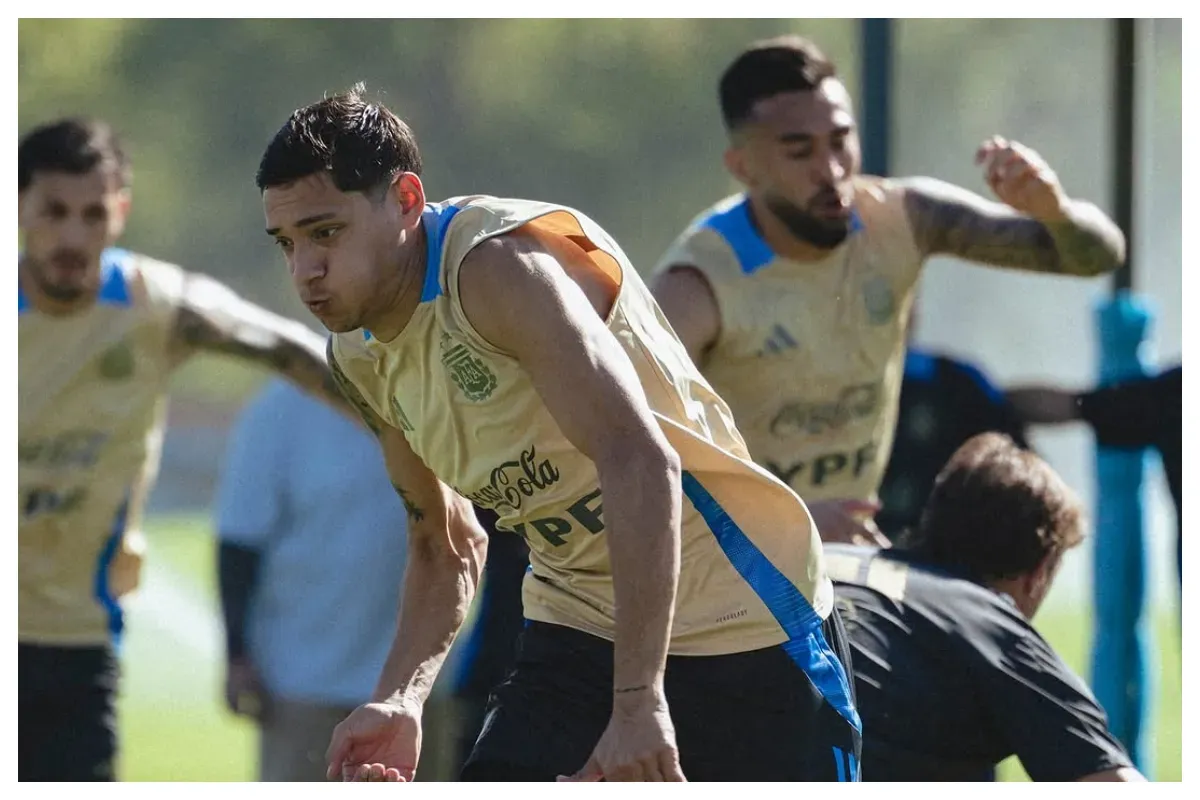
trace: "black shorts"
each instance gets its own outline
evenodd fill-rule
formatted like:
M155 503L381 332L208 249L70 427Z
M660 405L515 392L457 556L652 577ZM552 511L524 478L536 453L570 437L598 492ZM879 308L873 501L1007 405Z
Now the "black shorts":
M115 702L118 674L117 662L109 647L53 647L19 644L18 669L19 697L18 746L18 781L114 781L117 740L115 722Z
M690 781L743 781L858 780L861 734L853 699L848 646L836 613L800 643L797 639L776 647L721 656L670 656L665 671L665 689L684 775ZM559 775L572 775L585 765L611 715L613 648L609 641L566 627L530 621L524 631L514 669L492 694L484 727L461 776L464 781L552 781Z

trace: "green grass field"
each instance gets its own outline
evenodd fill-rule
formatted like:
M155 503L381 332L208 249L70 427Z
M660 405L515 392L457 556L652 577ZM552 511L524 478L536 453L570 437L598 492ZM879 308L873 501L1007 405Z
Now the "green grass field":
M257 736L252 726L226 712L221 697L221 652L214 564L215 545L205 521L158 519L149 524L150 553L143 588L130 609L122 659L124 674L119 710L122 753L119 776L125 781L246 781L255 778ZM1159 698L1153 711L1154 779L1178 782L1181 777L1180 651L1176 621L1168 615L1160 623L1157 637ZM1087 614L1048 609L1037 619L1039 629L1077 671L1086 665L1090 623ZM1019 764L1006 762L1000 773L1007 780L1024 780Z

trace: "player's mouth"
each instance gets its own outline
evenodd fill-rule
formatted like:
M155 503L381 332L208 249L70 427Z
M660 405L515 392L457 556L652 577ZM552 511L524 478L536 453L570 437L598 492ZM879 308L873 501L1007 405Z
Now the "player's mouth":
M810 207L812 214L820 218L841 220L848 219L852 212L852 205L851 200L835 195L833 196L824 196L815 200Z
M305 299L305 304L311 312L318 315L329 308L330 298Z

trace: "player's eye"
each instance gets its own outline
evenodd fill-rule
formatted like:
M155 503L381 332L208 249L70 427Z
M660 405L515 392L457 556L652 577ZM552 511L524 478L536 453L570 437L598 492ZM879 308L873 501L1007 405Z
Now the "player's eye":
M288 239L280 237L275 237L275 244L281 249L286 252L290 251L292 246L292 242Z
M85 210L84 215L85 221L92 224L98 224L106 222L108 218L108 211L102 206L91 206Z
M813 149L810 145L806 145L799 148L790 150L785 153L786 157L793 160L802 160L810 158L813 153Z
M67 216L67 211L66 206L58 203L53 203L45 206L45 216L53 220L61 220Z
M326 226L314 230L310 236L315 241L328 241L341 230L341 226Z

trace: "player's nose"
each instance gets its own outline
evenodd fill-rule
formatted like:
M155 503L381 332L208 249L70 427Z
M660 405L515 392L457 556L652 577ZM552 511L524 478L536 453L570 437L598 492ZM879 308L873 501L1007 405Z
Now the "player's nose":
M292 265L292 272L294 280L299 284L307 284L324 277L327 271L327 258L320 248L298 248L293 252Z

